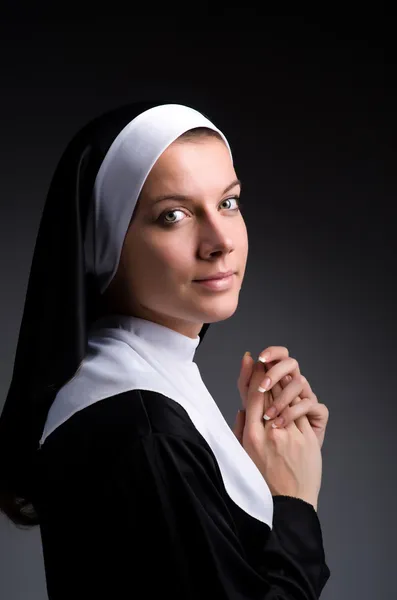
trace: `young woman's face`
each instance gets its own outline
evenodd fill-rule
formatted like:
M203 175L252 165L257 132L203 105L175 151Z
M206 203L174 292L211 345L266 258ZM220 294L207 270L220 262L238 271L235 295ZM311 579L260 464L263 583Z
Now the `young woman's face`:
M238 208L240 189L228 149L222 141L212 136L190 141L177 141L171 144L158 159L147 177L125 239L117 272L110 286L117 311L159 323L193 338L197 336L203 324L227 319L235 312L244 275L248 251L247 231L244 220ZM234 272L229 285L225 289L215 290L195 281L229 269ZM178 196L178 198L158 200L160 196Z

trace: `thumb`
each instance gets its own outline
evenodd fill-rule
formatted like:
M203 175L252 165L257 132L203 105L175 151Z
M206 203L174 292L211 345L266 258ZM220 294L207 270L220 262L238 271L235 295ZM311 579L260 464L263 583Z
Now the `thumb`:
M245 404L246 402L247 392L253 371L253 369L255 362L252 357L250 352L246 352L243 357L241 363L241 368L237 384L238 384L238 388L243 404L243 408L246 408Z
M245 410L239 410L236 417L235 423L233 428L233 432L237 438L240 443L241 444L242 444L243 434L245 423Z

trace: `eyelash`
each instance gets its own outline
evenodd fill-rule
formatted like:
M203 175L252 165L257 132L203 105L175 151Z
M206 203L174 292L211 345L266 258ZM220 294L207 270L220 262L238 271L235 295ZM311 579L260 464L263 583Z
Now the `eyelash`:
M177 208L169 210L168 210L162 213L158 219L164 226L169 227L175 225L181 221L170 222L166 222L164 218L167 214L179 211L184 212L181 208ZM236 200L237 202L237 207L233 209L230 209L231 212L238 211L242 212L241 211L243 205L241 201L239 196L233 196L235 197L226 198L221 202L225 202L229 200Z

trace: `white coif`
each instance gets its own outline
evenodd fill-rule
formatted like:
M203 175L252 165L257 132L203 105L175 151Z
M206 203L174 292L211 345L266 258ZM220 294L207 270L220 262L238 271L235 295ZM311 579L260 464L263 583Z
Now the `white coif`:
M201 113L186 106L175 104L167 104L154 107L140 114L124 127L110 147L100 167L95 182L92 201L88 216L85 243L85 251L86 271L95 274L102 294L107 288L117 269L125 236L143 185L154 164L167 147L181 135L191 129L198 127L207 127L219 133L232 156L230 147L224 134Z

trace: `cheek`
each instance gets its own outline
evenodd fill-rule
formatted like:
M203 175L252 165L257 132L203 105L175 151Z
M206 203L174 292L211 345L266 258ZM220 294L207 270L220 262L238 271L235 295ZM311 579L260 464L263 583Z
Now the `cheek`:
M247 258L248 252L248 234L246 226L244 221L243 220L241 230L238 236L238 246L237 246L242 257Z
M191 258L190 249L184 244L169 244L162 246L157 246L152 249L153 257L153 261L155 261L156 269L161 269L164 276L172 278L173 274L178 277L178 275L191 271Z
M128 262L129 267L134 274L134 279L144 284L148 284L155 289L161 281L163 286L166 280L179 279L183 274L191 271L191 267L190 252L185 243L181 243L175 236L173 244L170 237L164 236L163 240L159 237L151 237L147 236L129 240L131 242L126 245L125 260L125 266Z

